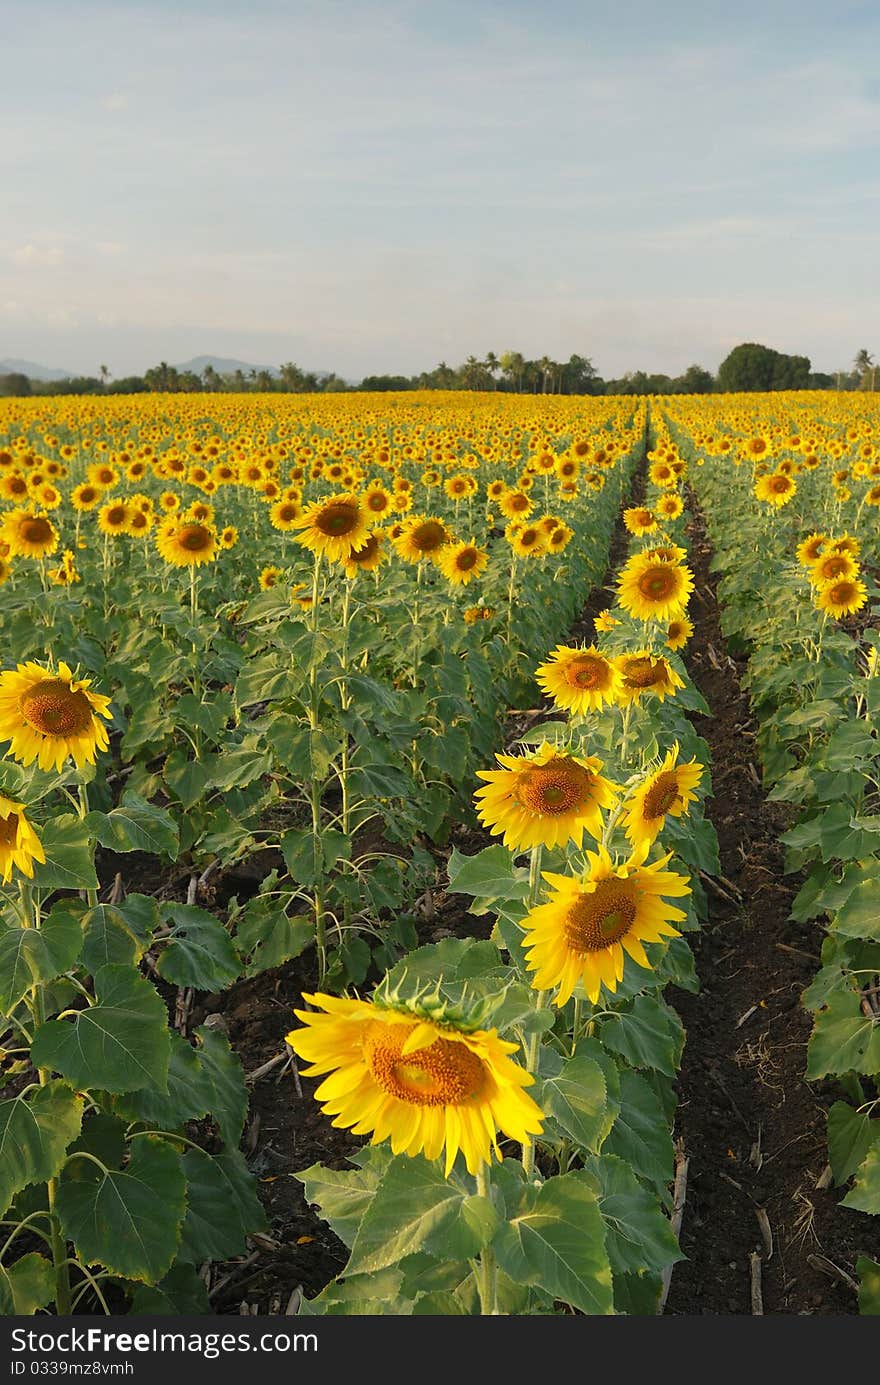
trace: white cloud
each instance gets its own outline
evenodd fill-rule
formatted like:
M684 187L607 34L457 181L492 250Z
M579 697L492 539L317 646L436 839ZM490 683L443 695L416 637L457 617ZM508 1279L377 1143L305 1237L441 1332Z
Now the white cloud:
M101 103L102 107L109 112L118 112L127 109L128 105L128 98L125 93L115 92L106 96Z
M58 246L39 246L30 242L12 251L12 258L15 263L24 266L41 268L59 266L63 261L65 252Z

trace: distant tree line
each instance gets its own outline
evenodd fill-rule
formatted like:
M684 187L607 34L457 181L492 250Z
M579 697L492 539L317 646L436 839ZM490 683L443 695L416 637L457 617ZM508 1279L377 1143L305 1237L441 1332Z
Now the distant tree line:
M781 353L757 343L743 343L734 348L720 365L717 376L697 363L677 377L635 370L615 379L602 379L589 357L573 354L564 363L550 358L529 359L518 352L488 353L481 359L471 355L458 367L442 361L433 369L413 376L386 374L366 376L357 386L334 374L308 371L289 361L274 371L268 369L220 373L210 364L199 374L161 362L142 374L113 379L106 365L99 366L99 374L43 383L19 373L0 375L0 396L215 392L304 393L430 389L491 391L538 394L597 395L697 394L807 389L874 390L880 382L880 371L868 349L859 350L850 369L830 374L812 371L809 357Z

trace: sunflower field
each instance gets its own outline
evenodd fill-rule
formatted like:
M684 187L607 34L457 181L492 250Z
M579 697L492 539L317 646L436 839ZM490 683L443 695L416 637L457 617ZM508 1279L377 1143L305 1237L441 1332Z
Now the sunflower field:
M0 1306L5 1314L282 1312L310 1315L600 1315L721 1310L692 1296L686 1267L737 1256L707 1212L713 1166L690 1152L690 1120L719 1124L694 1094L687 1053L717 1042L718 989L699 935L817 961L795 1001L797 1081L821 1109L821 1216L847 1222L839 1252L803 1255L830 1263L848 1311L880 1312L880 988L876 576L880 552L880 422L869 398L810 394L636 400L426 392L401 395L90 397L0 401L0 879ZM762 810L774 815L799 946L763 925L746 858L731 865L713 824L730 767L718 730L731 708L704 697L704 669L726 669L705 630L714 611L750 712L756 771ZM762 1215L739 1228L748 1311L792 1311L796 1238L780 1209L803 1174L797 1158L776 1164L793 1182L743 1192L734 1137L720 1172ZM729 1049L744 1080L768 1071L767 1045L742 1059L741 1035ZM790 1102L776 1143L805 1137ZM805 1293L832 1272L805 1263ZM688 1168L699 1211L688 1226Z

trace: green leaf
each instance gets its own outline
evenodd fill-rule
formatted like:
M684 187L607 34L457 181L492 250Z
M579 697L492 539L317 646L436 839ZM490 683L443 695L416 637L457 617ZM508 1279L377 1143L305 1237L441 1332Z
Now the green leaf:
M401 1271L391 1267L380 1272L367 1275L349 1275L347 1270L344 1280L331 1283L315 1299L303 1301L297 1316L364 1316L407 1315L412 1312L412 1303L400 1298Z
M84 821L74 814L65 814L49 820L41 828L40 834L46 861L44 865L35 864L34 883L39 889L98 890L99 884L93 862L91 842L88 829Z
M189 1149L182 1160L187 1182L187 1209L178 1259L200 1265L206 1259L223 1260L244 1252L246 1235L266 1230L266 1218L255 1191L255 1180L248 1168L243 1155L235 1148L213 1157L199 1149Z
M73 1241L80 1256L87 1265L96 1261L118 1275L151 1284L157 1282L169 1269L178 1249L186 1205L186 1182L180 1157L168 1142L152 1135L132 1140L130 1161L125 1169L102 1171L92 1164L86 1178L61 1180L57 1195L56 1206L65 1237Z
M210 1093L205 1082L200 1053L176 1031L169 1031L170 1045L167 1094L147 1088L118 1095L114 1103L114 1109L131 1120L141 1121L165 1130L177 1130L187 1121L203 1118L211 1112Z
M496 844L471 857L463 855L454 847L448 865L448 892L469 894L479 899L484 906L481 912L487 912L496 901L524 900L528 893L528 872L523 868L514 867L514 856L502 845Z
M130 963L138 961L144 949L140 941L131 930L122 912L114 906L107 904L98 904L88 911L82 919L83 943L83 964L93 975L102 965Z
M174 923L169 941L157 961L157 970L163 978L176 984L210 992L222 991L239 978L241 966L230 936L225 927L214 915L195 906L172 902L162 906L162 917Z
M140 851L176 859L179 845L178 827L168 811L150 803L132 790L125 790L119 805L108 813L90 812L85 820L89 831L95 835L102 846L119 853Z
M244 976L252 977L298 956L315 940L315 916L288 916L281 903L257 896L246 905L242 915L237 919L234 946L245 965Z
M831 1168L837 1185L845 1183L855 1172L873 1145L880 1142L880 1120L872 1120L869 1114L856 1111L845 1102L837 1101L830 1108L828 1114L828 1143Z
M859 1311L861 1315L873 1315L880 1316L880 1264L866 1256L860 1256L856 1263L856 1272L859 1277L860 1284L859 1297Z
M494 1243L499 1267L514 1281L538 1286L555 1299L560 1300L588 1315L609 1315L613 1313L612 1274L605 1247L605 1232L597 1196L583 1172L574 1172L552 1178L540 1186L526 1185L521 1207L497 1235Z
M620 1111L611 1132L603 1146L603 1154L615 1153L640 1176L659 1189L665 1188L671 1180L674 1160L673 1144L665 1113L657 1096L644 1076L624 1068L620 1073Z
M880 879L872 878L864 880L854 888L834 918L833 927L835 932L844 936L880 942L880 910L877 903L880 898Z
M57 905L39 928L11 929L0 931L0 1013L8 1015L33 986L54 980L72 967L78 958L83 940L79 921L62 905Z
M684 1031L680 1020L674 1011L663 1000L647 995L638 995L630 1006L613 1013L602 1024L601 1041L606 1048L621 1055L632 1067L654 1069L672 1078L676 1075L684 1043Z
M241 1061L223 1034L204 1025L194 1031L198 1042L201 1071L201 1086L207 1106L225 1144L231 1147L237 1147L242 1135L248 1107L248 1098Z
M646 1271L658 1272L684 1258L670 1224L654 1197L635 1175L629 1165L617 1156L604 1154L589 1160L588 1170L596 1173L600 1187L600 1207L606 1230L606 1246L614 1274L641 1274Z
M52 1263L42 1255L30 1252L9 1266L0 1265L0 1315L5 1316L19 1315L30 1316L47 1306L54 1298L55 1288L55 1276Z
M807 1079L813 1080L830 1075L843 1074L852 1070L872 1075L880 1071L880 1024L862 1014L857 993L852 991L832 994L826 1007L816 1014L813 1030L808 1047Z
M147 1087L166 1092L170 1047L166 1008L155 987L130 966L110 965L99 968L94 977L97 1003L62 1019L50 1021L36 1029L31 1054L34 1065L58 1071L77 1088L96 1088L118 1093Z
M51 1081L45 1085L0 1104L0 1214L5 1212L16 1193L35 1182L44 1182L57 1176L63 1164L68 1148L80 1134L84 1104L82 1099L63 1082Z
M555 1118L566 1134L571 1137L582 1150L598 1151L614 1123L614 1111L609 1111L605 1078L599 1065L589 1057L581 1055L566 1060L557 1075L543 1080L537 1101L541 1109Z
M303 1184L306 1202L319 1206L321 1215L341 1241L350 1248L366 1211L373 1201L381 1174L381 1169L371 1167L340 1170L334 1170L316 1164L292 1176Z
M401 1155L392 1159L358 1228L347 1270L351 1273L373 1272L396 1264L406 1255L422 1250L440 1258L456 1260L475 1256L490 1241L498 1223L497 1215L486 1199L470 1195L452 1180L447 1180L439 1166L420 1157L412 1158Z
M880 1214L880 1144L875 1144L857 1170L853 1187L839 1205L872 1214Z
M294 828L283 834L280 840L281 850L290 875L296 884L311 888L320 883L324 874L324 861L321 838L309 830Z
M205 1284L191 1264L175 1262L170 1270L155 1286L138 1284L134 1291L128 1315L171 1315L206 1316L212 1313Z

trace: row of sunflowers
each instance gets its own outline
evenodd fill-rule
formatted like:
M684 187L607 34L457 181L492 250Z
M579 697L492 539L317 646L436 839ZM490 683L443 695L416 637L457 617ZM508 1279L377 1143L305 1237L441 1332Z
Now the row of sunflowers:
M792 396L750 401L673 402L665 412L672 444L686 458L716 555L724 632L748 653L747 687L758 726L758 746L770 800L791 806L793 825L783 835L786 871L804 877L792 907L791 919L822 928L821 969L802 999L813 1018L806 1073L808 1080L834 1079L841 1095L828 1110L827 1137L831 1179L844 1192L842 1206L880 1215L880 1120L876 1115L880 1085L880 938L877 927L880 874L877 831L880 827L880 745L877 738L878 591L880 448L876 410L869 398ZM857 1262L862 1312L880 1312L880 1264L866 1253Z
M5 1311L209 1311L202 1266L240 1254L266 1222L240 1142L248 1105L242 1065L220 1028L186 1026L189 996L215 994L294 960L332 1000L386 972L411 978L418 919L412 904L437 873L436 855L468 804L474 770L497 746L507 706L531 695L533 662L562 634L605 569L612 524L644 439L644 413L624 401L447 401L415 395L392 412L367 401L189 400L3 401L0 417L0 608L9 659L0 676L0 873L0 1033L2 1069L0 1198L7 1232L0 1254L0 1303ZM521 1103L502 1106L523 1139L538 1133L536 1106L521 1084ZM648 657L614 685L661 686L674 672ZM374 1048L391 1081L408 1080L390 1044ZM472 1170L479 1161L470 1124L457 1141ZM142 890L125 886L125 857L132 857ZM481 1226L487 1211L475 1193L470 1211ZM258 884L238 900L243 868Z

